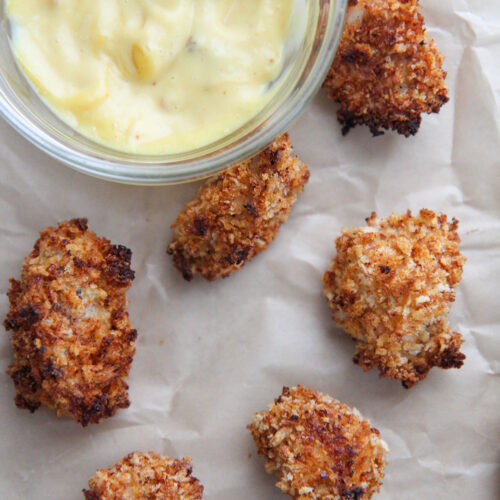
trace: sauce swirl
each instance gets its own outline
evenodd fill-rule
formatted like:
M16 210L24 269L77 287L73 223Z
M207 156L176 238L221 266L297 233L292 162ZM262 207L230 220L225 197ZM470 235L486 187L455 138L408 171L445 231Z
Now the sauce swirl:
M259 112L272 97L271 84L280 74L283 68L286 42L290 29L294 0L8 0L6 10L12 29L12 47L19 64L36 90L58 116L84 135L113 149L142 154L176 153L201 147L232 132Z

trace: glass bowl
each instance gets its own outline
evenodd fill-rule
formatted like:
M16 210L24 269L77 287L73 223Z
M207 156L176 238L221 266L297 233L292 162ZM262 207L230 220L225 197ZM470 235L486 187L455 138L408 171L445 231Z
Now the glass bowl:
M277 135L286 130L290 123L318 91L333 60L342 31L347 0L303 0L307 6L306 26L302 39L297 41L291 56L287 60L279 83L280 87L270 102L255 116L241 127L227 136L196 150L175 154L148 156L117 151L96 143L82 135L61 120L50 110L33 90L16 63L9 43L10 29L5 14L5 0L0 0L0 115L14 128L37 147L56 159L77 170L99 178L131 184L150 185L170 184L200 179L214 174L257 153L268 145Z

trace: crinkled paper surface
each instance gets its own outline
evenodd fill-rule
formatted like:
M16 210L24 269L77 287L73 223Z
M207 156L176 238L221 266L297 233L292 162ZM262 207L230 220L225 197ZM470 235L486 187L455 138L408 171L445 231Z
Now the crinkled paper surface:
M0 498L7 500L70 500L82 498L81 490L97 468L109 466L133 450L152 450L175 457L192 456L196 476L205 484L207 500L277 500L284 497L273 485L276 479L266 474L246 428L254 411L258 411L279 394L283 385L305 384L357 407L381 432L391 449L380 499L491 500L500 496L499 368L500 192L500 5L498 0L423 0L428 29L446 57L451 100L438 115L426 116L417 137L406 139L391 133L373 139L366 128L357 128L343 139L335 116L336 108L321 92L290 130L297 152L310 166L311 178L290 219L269 249L228 279L212 283L183 281L164 252L171 236L169 226L182 206L193 196L199 185L147 188L111 184L76 173L39 152L4 123L0 122L0 229L1 233L0 310L2 317L7 313L8 277L16 277L40 230L61 220L87 216L92 230L133 249L136 279L129 293L131 320L140 333L130 379L131 407L102 423L84 428L43 408L33 415L15 408L13 383L4 373L13 357L6 332L0 338ZM451 316L452 327L465 335L466 362L462 370L435 370L412 390L404 390L398 382L378 379L376 371L365 373L351 362L355 344L333 324L322 291L321 278L335 252L333 241L343 226L360 225L374 209L380 216L425 207L459 218L463 252L468 259Z

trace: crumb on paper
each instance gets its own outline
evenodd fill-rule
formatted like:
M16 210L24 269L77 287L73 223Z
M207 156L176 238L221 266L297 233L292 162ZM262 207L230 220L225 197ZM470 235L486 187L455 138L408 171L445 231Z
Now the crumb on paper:
M265 468L268 473L275 472L279 480L276 486L296 500L369 499L379 490L382 482L388 449L377 430L356 409L352 409L327 395L299 386L290 388L284 387L281 395L269 406L269 410L254 414L252 423L248 427L251 432L259 453L266 458Z
M23 265L20 282L11 278L11 288L9 292L10 310L4 323L6 329L13 331L11 342L14 349L15 360L8 370L17 391L15 402L18 407L33 412L42 404L55 409L58 415L70 416L84 426L114 415L118 409L129 407L127 378L135 351L136 331L130 327L125 293L134 278L134 272L130 269L131 251L123 246L112 245L107 239L98 237L87 229L87 219L75 219L44 230Z
M415 217L409 211L404 215L392 215L386 219L379 219L374 212L367 220L367 227L344 229L336 241L337 254L323 278L324 292L335 321L357 341L354 361L366 370L378 367L381 377L401 380L404 387L411 387L424 378L432 367L449 368L461 368L466 356L459 351L464 339L459 333L451 331L447 317L455 298L455 289L460 281L465 260L459 249L458 221L454 219L450 222L446 215L424 209Z
M250 160L241 163L205 183L196 196L181 212L173 225L174 237L166 252L173 256L174 264L186 280L190 281L196 273L210 281L228 276L239 269L247 262L266 248L277 235L280 225L286 221L293 205L309 177L308 167L293 155L292 145L288 134L282 134L270 146Z
M422 113L438 113L442 105L448 101L448 91L445 85L446 72L442 68L443 58L435 44L427 35L418 0L350 0L343 33L336 56L324 84L330 97L341 105L337 116L343 127L343 135L357 125L367 125L375 136L383 133L382 129L392 129L407 137L416 133L420 127Z

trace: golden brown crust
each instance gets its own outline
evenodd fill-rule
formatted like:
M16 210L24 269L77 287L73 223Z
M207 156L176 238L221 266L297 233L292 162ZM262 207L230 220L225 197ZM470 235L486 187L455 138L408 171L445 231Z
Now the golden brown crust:
M203 487L196 478L192 476L192 469L190 458L185 458L181 460L175 460L157 454L153 452L143 453L133 452L110 468L98 470L89 482L89 490L83 490L86 500L201 500L203 496Z
M466 356L459 351L463 341L459 333L451 331L446 318L456 297L454 290L461 279L464 259L459 250L458 221L449 222L446 215L424 209L414 218L409 211L404 215L392 215L387 219L377 219L375 212L367 220L368 227L356 228L349 231L344 228L340 237L336 241L337 255L323 278L324 290L335 321L347 331L358 342L353 360L365 370L378 367L381 376L401 380L405 387L410 387L425 377L432 367L460 368Z
M119 409L129 407L126 381L135 350L136 331L130 327L125 294L135 276L130 267L131 251L122 246L112 245L107 239L98 237L87 229L87 219L74 219L46 229L42 232L31 253L24 261L20 282L12 279L9 294L10 310L4 323L6 329L13 331L11 342L14 349L15 360L8 370L18 392L15 401L18 407L34 411L42 404L55 409L58 415L69 415L84 426L111 416Z
M438 113L442 105L448 101L447 89L444 82L447 73L442 69L443 58L434 42L428 38L418 0L351 0L348 7L345 27L335 59L324 84L330 97L341 105L337 115L345 134L356 125L368 125L373 135L382 135L381 129L392 129L406 136L414 135L420 126L422 113Z
M309 175L306 165L293 155L291 142L287 134L283 134L261 153L250 160L241 163L207 182L199 191L196 197L181 212L172 226L175 230L173 240L166 251L173 256L174 264L188 281L192 279L194 274L199 274L209 281L228 276L243 266L246 262L265 249L277 234L281 224L287 220L292 206L308 179Z
M356 410L350 408L327 395L299 386L283 389L282 395L271 404L269 410L254 414L253 423L248 426L258 449L258 453L266 458L266 469L268 473L276 472L279 479L277 486L294 499L307 500L345 500L349 499L366 500L379 490L383 478L388 448L377 430Z

